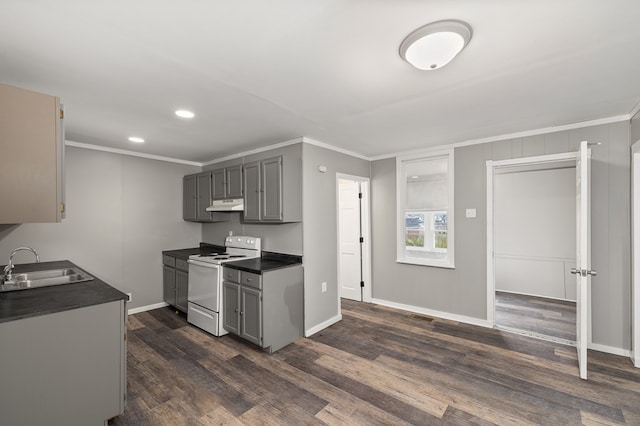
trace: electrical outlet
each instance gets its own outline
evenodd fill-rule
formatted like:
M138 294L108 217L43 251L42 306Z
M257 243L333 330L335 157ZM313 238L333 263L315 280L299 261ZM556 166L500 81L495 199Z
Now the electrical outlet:
M127 302L132 302L132 292L127 292L129 293L126 293L128 297Z
M323 293L327 291L327 284L326 282L322 282L321 284L321 288Z

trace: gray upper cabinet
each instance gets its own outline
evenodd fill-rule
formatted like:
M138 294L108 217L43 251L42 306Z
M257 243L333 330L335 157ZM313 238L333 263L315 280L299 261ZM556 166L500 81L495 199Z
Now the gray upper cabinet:
M188 175L183 178L183 219L187 221L197 221L197 184L196 175Z
M207 171L196 174L184 176L183 181L183 218L185 221L204 222L217 222L230 220L228 214L219 212L209 212L205 209L210 206L212 201L212 171Z
M64 215L64 144L63 113L59 98L5 85L0 85L0 139L2 166L0 170L0 198L3 202L0 211L0 223L37 223L60 222Z
M246 163L244 172L245 182L245 203L244 220L251 222L296 222L301 220L301 193L293 189L301 179L301 173L298 169L287 171L283 155L271 158ZM285 188L288 186L292 188L288 193ZM286 185L288 179L292 184Z
M245 196L244 217L245 221L261 221L261 195L260 191L261 187L261 171L260 161L257 161L245 164L244 171L244 192Z
M234 166L228 167L225 170L225 178L227 194L228 198L243 198L243 168L242 163Z
M216 200L223 199L227 198L226 192L225 172L225 168L221 169L217 169L212 171L212 199Z
M205 222L211 220L211 212L206 211L206 208L211 205L212 183L212 176L211 172L204 172L196 175L197 183L197 195L198 199L197 206L197 213L196 217L197 221L201 221Z
M243 198L243 169L242 164L237 164L228 167L212 170L212 199L216 200L232 198Z

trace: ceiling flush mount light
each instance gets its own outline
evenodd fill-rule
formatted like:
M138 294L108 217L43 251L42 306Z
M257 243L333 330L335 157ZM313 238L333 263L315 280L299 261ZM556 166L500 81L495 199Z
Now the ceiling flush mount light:
M192 112L187 110L176 110L175 113L176 116L183 118L192 118L196 115Z
M138 143L143 143L146 141L142 138L133 136L131 137L130 137L127 139L131 142Z
M455 58L464 48L469 42L472 36L472 29L468 24L462 21L454 20L444 20L428 24L414 31L405 38L400 46L400 56L406 61L415 67L421 70L433 70L441 68Z

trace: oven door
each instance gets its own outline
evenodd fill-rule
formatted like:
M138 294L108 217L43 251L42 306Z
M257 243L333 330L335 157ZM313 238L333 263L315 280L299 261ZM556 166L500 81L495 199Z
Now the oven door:
M219 281L220 265L213 264L189 259L188 296L188 301L208 309L215 312L220 312Z

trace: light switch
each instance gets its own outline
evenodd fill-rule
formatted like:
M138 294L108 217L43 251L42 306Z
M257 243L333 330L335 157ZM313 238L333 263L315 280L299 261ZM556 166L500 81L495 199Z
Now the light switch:
M476 209L466 209L466 218L476 218Z

